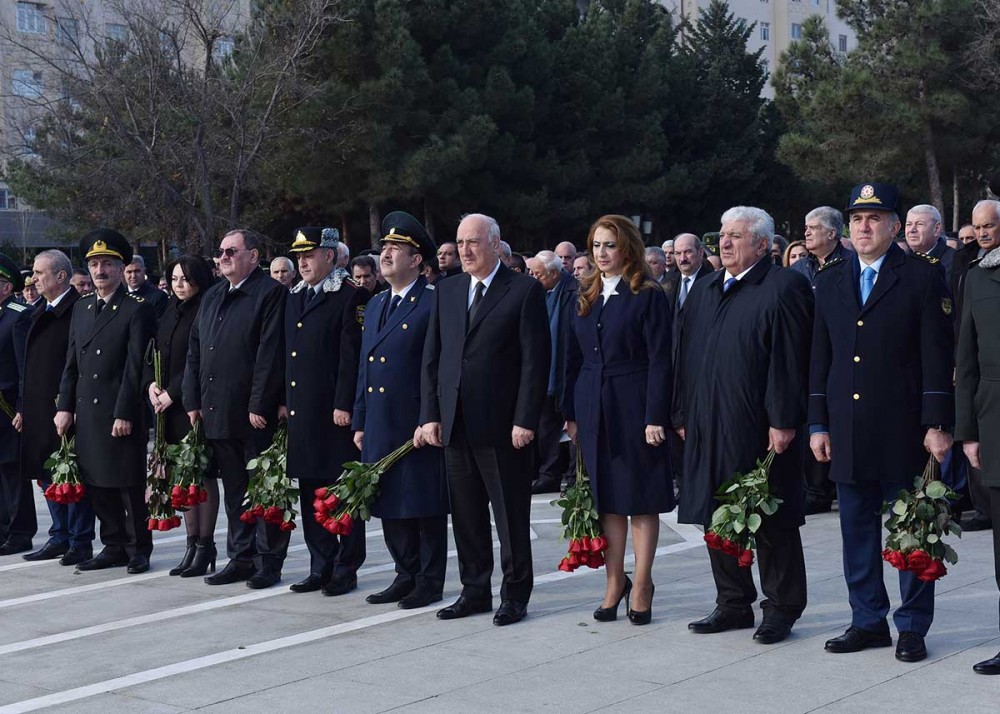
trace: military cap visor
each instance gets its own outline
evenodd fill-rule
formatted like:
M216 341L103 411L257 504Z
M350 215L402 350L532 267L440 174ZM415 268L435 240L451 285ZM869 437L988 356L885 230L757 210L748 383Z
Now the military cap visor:
M290 253L303 253L319 248L335 249L338 245L340 236L339 230L332 228L304 227L297 230L294 240L289 249Z
M421 255L425 261L433 259L436 255L436 246L424 227L415 217L403 211L394 211L385 216L381 225L383 236L379 244L393 243L408 245L416 249Z
M80 249L84 256L85 260L96 257L113 257L127 264L132 263L133 253L131 246L125 237L116 231L109 229L98 229L88 234L81 240Z
M15 293L23 290L24 284L24 278L18 266L14 261L4 254L0 253L0 279L4 280L12 284Z
M899 192L895 186L889 184L873 182L856 185L852 190L849 203L844 212L850 212L856 210L881 210L893 212L898 212Z

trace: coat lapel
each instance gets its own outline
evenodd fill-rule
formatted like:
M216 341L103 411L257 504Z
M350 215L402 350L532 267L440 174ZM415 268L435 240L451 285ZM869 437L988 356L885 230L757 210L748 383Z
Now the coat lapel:
M376 347L388 335L405 320L408 315L416 308L425 291L426 279L420 275L417 280L389 318L381 330L377 332L375 342ZM382 309L387 310L391 301L391 290L386 290Z
M482 299L473 321L469 326L467 334L471 334L485 318L488 313L496 306L505 294L509 291L510 271L501 263L498 271Z
M108 298L106 305L98 315L96 312L96 307L97 297L95 293L95 301L91 311L95 316L91 318L91 327L89 332L83 341L81 346L85 346L116 317L121 303L125 298L126 291L123 284Z
M905 259L903 251L893 244L886 255L876 281L868 298L861 310L861 314L868 312L899 280L895 272ZM858 289L860 298L860 272L859 274Z

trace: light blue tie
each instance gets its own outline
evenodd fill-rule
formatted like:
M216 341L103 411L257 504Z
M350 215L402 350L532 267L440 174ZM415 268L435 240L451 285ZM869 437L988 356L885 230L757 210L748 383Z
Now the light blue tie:
M724 293L728 292L729 290L737 281L736 277L731 277L725 281L723 288Z
M872 267L868 266L862 271L861 278L861 300L863 306L867 301L872 291L875 279L877 273Z

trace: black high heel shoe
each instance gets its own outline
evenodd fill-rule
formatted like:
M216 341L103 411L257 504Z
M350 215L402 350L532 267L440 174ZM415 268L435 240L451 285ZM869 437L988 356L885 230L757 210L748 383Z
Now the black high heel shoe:
M209 568L215 573L216 565L217 550L215 543L209 539L200 539L196 545L196 550L194 558L190 566L179 575L183 578L197 577L205 575Z
M632 582L626 574L625 579L625 584L619 597L612 608L599 607L594 611L593 616L595 620L603 622L615 621L617 618L617 611L622 600L626 598L626 606L629 611L628 600L632 587Z
M197 536L188 536L186 550L180 562L172 569L167 573L171 576L175 576L179 575L191 565L195 555L196 550Z
M651 620L652 604L653 597L655 594L655 584L651 586L650 605L648 609L644 611L639 611L628 608L628 617L632 624L637 625L644 625L649 624Z

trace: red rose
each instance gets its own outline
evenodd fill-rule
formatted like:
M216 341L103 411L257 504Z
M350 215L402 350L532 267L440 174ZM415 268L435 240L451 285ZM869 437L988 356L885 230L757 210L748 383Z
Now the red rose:
M198 494L198 502L203 503L207 501L208 497L208 493L206 489L201 489Z
M916 576L922 581L931 582L941 578L947 573L947 569L943 562L939 560L931 560L930 564L920 573Z
M167 531L171 529L172 525L168 520L161 520L158 525L158 531Z
M152 531L156 530L157 524L155 519L151 518L149 520L148 518L147 526L148 530Z
M717 550L722 550L722 538L716 533L709 531L704 534L703 538L709 548Z
M47 487L43 493L46 499L55 501L56 495L55 484L51 484L51 485Z
M180 516L175 515L171 520L173 527L178 527L182 524L182 520Z
M580 565L583 566L588 565L590 558L589 553L585 552L578 553L578 560Z
M321 487L314 490L314 496L319 499L325 499L328 491L326 487Z
M327 521L328 515L317 511L313 515L315 522L323 526Z
M246 511L240 515L240 520L245 523L250 524L256 524L257 518L252 511Z
M265 511L264 507L260 504L254 504L250 510L256 518L261 518L265 515Z
M283 521L280 527L280 531L289 532L295 529L296 525L294 521Z
M741 567L751 567L754 561L754 555L752 550L748 549L743 549L738 556L738 565Z
M909 553L906 558L906 569L919 575L929 566L932 561L931 556L922 550L914 550Z
M340 534L345 536L350 535L353 527L353 520L349 513L344 513L337 521L340 526Z
M196 484L192 484L188 487L187 491L190 496L197 498L199 494L200 489Z
M588 566L595 569L602 567L605 563L605 559L602 554L598 553L599 554L592 554L589 559Z
M85 486L82 482L75 484L75 491L78 499L82 499L86 494L86 490Z
M68 483L63 482L58 484L56 488L57 493L63 496L69 495L70 491L70 487Z
M330 533L336 535L341 534L341 526L338 520L332 519L328 519L323 525L324 529Z
M263 516L266 523L273 525L280 524L283 520L283 511L279 508L275 506L269 506L264 512Z
M314 513L320 514L320 513L325 515L329 512L325 503L322 499L314 499L313 505Z
M600 553L607 548L607 540L602 534L591 539L590 548L592 553Z
M337 495L331 492L329 496L324 500L327 508L332 511L336 509L340 505L340 500Z
M578 555L575 553L570 553L568 557L569 562L574 568L579 566L580 563Z
M589 552L591 549L591 538L588 536L584 536L581 540L581 546L584 551Z
M569 563L568 558L564 557L559 563L558 570L565 572L572 572L573 570Z
M883 559L895 568L901 570L906 570L906 556L900 551L886 548L882 553Z
M728 539L722 539L720 546L721 551L726 554L735 557L739 557L740 551L741 549L739 545L733 541Z
M572 539L569 545L569 549L568 549L570 553L580 553L582 549L582 545L580 539Z
M171 490L171 496L177 498L175 497L179 497L185 493L185 491L181 485L175 485Z

